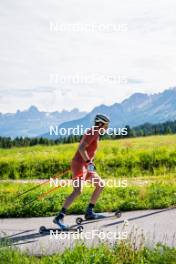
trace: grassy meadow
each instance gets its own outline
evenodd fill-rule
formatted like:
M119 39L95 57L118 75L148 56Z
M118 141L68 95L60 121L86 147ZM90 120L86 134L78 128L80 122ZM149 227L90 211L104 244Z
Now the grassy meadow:
M62 253L49 256L44 256L40 257L34 256L30 256L17 250L5 247L0 249L0 255L1 263L6 264L69 264L100 264L98 263L106 264L144 264L176 264L176 249L172 248L162 245L158 244L153 248L147 248L142 246L136 251L135 246L129 243L121 242L121 243L111 248L104 244L97 247L92 248L88 248L82 244L75 247L71 251L70 249L66 250Z
M98 173L104 178L111 177L131 177L156 176L161 175L165 176L169 174L174 176L176 172L176 135L170 135L166 136L156 136L116 140L109 140L101 141L96 157L95 161ZM24 147L8 149L0 149L0 179L44 179L52 177L56 173L61 173L70 168L70 162L75 152L78 145L77 143L73 144L68 144L52 146L44 146ZM64 176L66 178L71 177L70 172Z
M127 187L106 187L96 206L96 212L113 211L119 209L123 211L128 210L159 208L165 208L176 204L176 176L175 172L176 164L176 135L170 135L168 136L156 136L128 139L110 141L110 140L101 141L95 161L98 173L105 179L110 179L121 180L126 179L127 183ZM61 173L70 167L70 163L78 144L66 144L57 146L40 146L8 149L0 149L0 175L1 179L44 179L52 177L56 173ZM0 181L0 217L39 216L47 216L56 214L59 210L65 198L71 193L72 187L59 188L42 199L36 198L50 189L49 184L43 186L25 194L26 195L16 198L19 194L37 185L39 183L25 183ZM69 213L84 213L87 204L92 191L92 187L86 187L81 195L81 199L76 200L69 210ZM71 174L67 173L64 178L70 178Z
M125 187L108 187L106 186L96 205L95 210L97 212L107 212L119 210L124 211L143 209L151 209L166 208L170 206L174 206L176 203L176 182L172 179L167 179L165 180L161 180L141 186L140 185L130 184ZM41 199L37 199L41 194L46 192L51 189L49 184L29 192L24 195L17 198L18 195L35 186L37 184L26 183L24 184L12 182L0 183L0 217L24 217L51 216L57 214L61 207L66 197L71 193L72 187L61 187L50 193ZM75 201L68 211L68 213L79 214L84 213L92 192L93 191L92 187L85 186L80 198Z

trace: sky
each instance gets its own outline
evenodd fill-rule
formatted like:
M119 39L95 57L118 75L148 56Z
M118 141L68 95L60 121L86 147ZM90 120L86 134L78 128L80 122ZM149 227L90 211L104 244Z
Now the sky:
M26 109L31 105L36 105L40 110L49 112L53 111L70 110L76 107L85 111L89 111L96 106L102 104L109 105L120 102L135 92L141 92L150 94L157 93L175 86L176 66L176 18L175 14L176 0L132 0L63 0L1 0L0 17L0 113L14 112L18 109L22 110Z

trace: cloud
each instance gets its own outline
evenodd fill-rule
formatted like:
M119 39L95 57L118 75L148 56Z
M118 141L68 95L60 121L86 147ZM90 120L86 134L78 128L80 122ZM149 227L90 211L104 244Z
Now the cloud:
M8 0L1 0L0 33L1 37L0 48L0 61L1 65L0 72L0 96L11 98L11 103L3 106L3 111L14 111L18 108L29 105L35 101L42 109L56 107L60 110L64 108L70 109L75 106L84 110L89 110L99 103L112 103L120 101L133 92L158 92L175 85L176 57L175 53L176 39L176 31L175 27L176 21L175 12L176 4L175 0L167 0L154 1L148 0L138 1L127 0L123 2L111 0L87 0L83 1L79 0L61 1L55 0L37 0L28 1L16 0L12 2ZM101 84L77 85L73 84L51 85L49 76L52 71L62 75L75 75L78 71L84 75L95 73L102 75L124 75L128 80L128 85L119 85L111 83ZM90 32L50 32L50 21L70 24L79 23L83 25L88 24L113 24L118 25L127 24L127 31L109 32L98 31Z
M42 94L42 93L46 94L44 93L53 93L56 89L57 88L49 87L35 87L37 88L25 89L21 89L17 88L13 89L6 88L8 89L2 88L0 88L0 92L1 96L10 96L19 97L28 96L32 95L36 93Z
M143 83L143 81L138 79L129 79L131 78L127 79L127 82L130 84L139 84Z

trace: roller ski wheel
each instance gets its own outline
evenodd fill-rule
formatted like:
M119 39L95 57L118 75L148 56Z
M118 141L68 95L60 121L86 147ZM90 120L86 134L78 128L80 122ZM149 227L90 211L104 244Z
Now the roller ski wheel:
M107 216L99 215L97 214L95 218L91 219L84 219L81 217L76 218L76 223L77 225L81 225L85 222L90 222L88 223L100 221L106 219L120 218L122 215L122 214L118 209L114 214Z
M79 233L83 232L83 228L84 230L83 226L79 225L76 227L70 227L66 230L63 230L59 228L46 228L45 226L41 226L39 230L39 233L42 234L49 234L50 232L50 231L62 233L65 232L67 233L72 232L77 233L75 232Z
M115 216L118 218L120 218L122 215L121 211L119 210L115 212Z
M45 232L47 229L45 226L41 226L39 229L39 233L41 234Z
M79 225L81 225L84 220L83 218L79 217L76 219L76 224Z

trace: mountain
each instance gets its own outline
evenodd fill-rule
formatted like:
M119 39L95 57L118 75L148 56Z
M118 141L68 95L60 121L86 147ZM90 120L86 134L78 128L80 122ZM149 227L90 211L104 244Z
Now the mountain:
M132 127L141 125L147 122L153 124L176 120L176 87L171 89L168 89L161 93L149 95L144 93L136 93L131 96L120 103L116 103L110 106L104 105L97 106L90 113L80 112L77 108L70 111L63 110L62 112L54 111L56 112L43 112L38 110L36 106L32 106L28 109L24 111L19 110L15 113L0 114L0 136L12 136L10 137L23 136L34 137L42 135L42 137L51 138L58 138L49 135L49 130L50 126L61 128L73 128L81 125L85 128L91 126L94 118L97 113L103 113L108 115L111 120L110 127L122 127L129 125Z
M62 123L69 120L78 119L86 115L86 112L81 112L77 109L76 108L69 112L64 110L61 112L42 112L38 110L36 106L31 106L30 108L24 111L17 110L17 112L15 113L10 113L4 114L0 113L0 136L8 136L12 137L21 136L35 137L41 134L46 133L49 129L50 125L54 126Z
M110 125L113 129L114 127L119 128L128 125L132 127L140 125L148 122L152 124L157 123L161 123L167 121L171 121L176 120L176 88L172 88L168 89L161 93L150 95L142 93L136 93L131 96L120 103L116 103L110 106L102 105L96 107L89 113L81 118L80 119L62 123L59 127L58 130L61 128L73 128L77 126L82 126L86 128L91 126L94 118L97 113L101 113L105 114L109 116L111 120L111 124ZM53 138L49 133L45 133L42 137Z

